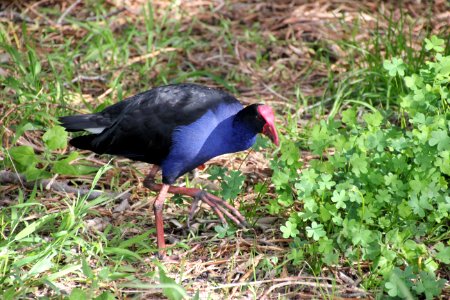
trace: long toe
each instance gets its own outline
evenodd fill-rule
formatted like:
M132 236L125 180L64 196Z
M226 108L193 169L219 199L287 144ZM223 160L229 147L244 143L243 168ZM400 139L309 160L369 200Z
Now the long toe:
M202 191L200 195L199 195L205 203L209 205L212 209L219 217L223 224L226 224L226 219L225 221L224 215L234 222L237 225L244 228L248 226L248 225L244 218L237 209L228 203L224 200L214 195Z
M225 219L223 214L224 212L226 216L227 214L228 218L230 214L226 211L224 211L222 212L221 208L218 206L208 198L209 197L204 196L203 201L210 206L214 213L218 216L221 221L221 222L223 225L227 225L227 223L226 219Z
M201 200L201 198L196 196L194 197L193 198L193 202L192 200L191 206L189 212L187 223L188 230L190 227L190 225L197 211L198 205L199 207L199 203Z
M216 196L199 189L195 188L191 188L170 186L168 190L169 193L189 196L194 198L193 202L191 206L188 218L188 227L189 227L198 207L198 202L201 201L210 206L212 210L219 218L222 224L227 224L226 217L233 221L237 225L243 228L248 227L248 225L245 219L237 209L222 199ZM163 185L159 184L154 184L149 187L150 189L155 190L160 190Z

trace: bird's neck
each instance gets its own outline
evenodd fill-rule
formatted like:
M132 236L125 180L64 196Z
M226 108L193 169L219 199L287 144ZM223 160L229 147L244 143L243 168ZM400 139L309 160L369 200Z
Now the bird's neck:
M245 150L251 147L256 140L256 132L252 131L250 126L245 124L236 112L241 107L235 107L235 112L229 111L228 115L222 114L221 121L217 122L213 112L209 112L195 122L187 126L182 127L174 133L174 145L171 151L162 163L163 175L165 178L166 182L172 182L178 177L204 163L214 157L224 154L237 152ZM213 130L206 135L201 134L203 128L207 127L215 126ZM224 109L222 106L218 109Z
M231 133L232 131L232 138L230 142L233 146L237 148L234 152L241 151L245 150L249 148L255 143L256 139L257 132L255 132L253 128L241 119L241 116L238 112L233 118L231 126L232 128Z
M242 123L238 115L231 116L219 123L215 129L211 133L204 145L204 146L199 152L204 160L206 157L207 159L224 154L237 152L245 150L251 147L255 142L257 133L252 131L251 128L244 123Z

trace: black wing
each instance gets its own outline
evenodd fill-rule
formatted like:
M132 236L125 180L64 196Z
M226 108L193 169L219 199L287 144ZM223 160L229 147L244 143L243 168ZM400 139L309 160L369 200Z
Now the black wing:
M116 104L108 107L101 112L96 114L62 117L59 122L70 131L76 131L88 129L104 129L101 133L78 137L71 140L71 144L79 148L88 149L100 154L105 153L123 156L135 160L158 164L166 157L170 150L173 130L178 126L187 125L195 121L209 110L214 108L220 104L230 104L238 102L234 97L222 91L202 86L191 84L178 84L158 87L134 96Z

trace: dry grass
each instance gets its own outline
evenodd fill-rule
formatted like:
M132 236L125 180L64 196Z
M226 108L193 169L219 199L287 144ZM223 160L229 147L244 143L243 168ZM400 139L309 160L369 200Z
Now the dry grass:
M438 33L449 29L450 15L447 1L403 1L401 10L396 1L260 1L218 1L204 0L171 2L155 0L153 4L156 23L167 14L180 24L179 31L189 31L194 44L189 50L170 46L145 53L130 52L127 63L104 69L91 62L78 64L76 82L81 89L72 92L71 109L84 112L86 103L98 104L98 99L116 99L115 89L106 84L120 76L124 94L128 95L162 82L157 78L169 61L175 61L179 70L207 70L227 82L243 102L249 103L261 100L276 106L280 112L293 111L299 107L295 91L298 86L304 96L320 99L323 95L330 68L338 75L350 70L349 55L356 56L343 49L338 41L351 40L366 44L376 29L387 34L390 29L389 14L395 22L404 14L404 30L411 33L412 47L418 49L427 30ZM374 298L360 285L361 279L352 266L324 269L315 276L307 265L297 266L282 263L288 253L290 240L281 238L276 217L261 216L260 220L254 219L255 227L223 239L217 238L210 215L205 216L201 213L192 228L200 230L192 235L184 227L187 208L169 201L165 210L167 236L171 244L181 242L186 244L188 250L176 248L172 251L182 258L176 264L165 263L171 277L181 282L192 295L198 290L202 299L279 299L314 299L332 297L336 299L359 298ZM1 5L0 20L10 33L10 42L21 51L26 51L20 21L28 22L28 36L42 60L43 68L47 68L45 57L48 52L70 40L74 42L86 34L88 30L64 19L88 20L94 17L83 0L71 7L74 1L43 0L34 2L18 1ZM98 184L107 189L111 186L129 190L131 194L129 209L114 213L115 204L97 209L96 228L92 235L100 234L107 224L119 225L124 223L137 224L142 228L138 231L131 229L122 233L123 240L152 228L152 216L146 199L153 197L142 185L143 175L148 167L136 163L133 168L128 161L116 159L112 170L108 171ZM247 175L246 194L236 201L236 206L251 207L258 196L252 188L256 182L268 181L271 173L266 158L271 155L252 152L247 156L242 154L214 159L211 163L241 170ZM146 0L107 0L106 4L108 24L118 35L132 23L145 30L142 14ZM38 152L42 152L41 132L28 132L11 145L15 125L18 121L11 117L22 105L12 101L9 106L1 107L2 143L5 148L17 145L30 145ZM161 297L160 289L152 291L121 287L120 280L101 288L120 291L119 299L136 297L155 299ZM64 194L43 190L40 201L51 211L59 210ZM3 206L14 203L18 186L8 185L0 187ZM135 275L144 282L155 283L146 276L147 271L155 269L154 261L149 259L134 266L143 272ZM136 74L132 66L146 63L153 58L158 60L147 74ZM197 83L220 86L219 82L207 76L194 77ZM85 153L92 164L98 166L105 164L105 158ZM53 34L40 41L42 26L55 28ZM55 7L66 15L45 14L46 8ZM319 57L319 49L326 50L331 66ZM270 191L258 202L261 207L274 193ZM87 176L76 179L77 183L87 183L93 178ZM39 290L35 295L51 295L51 291ZM207 175L200 175L197 180L207 182ZM62 286L73 287L69 278ZM74 179L57 176L55 180ZM0 69L8 76L11 70ZM14 97L14 91L9 90L10 97ZM284 123L281 113L278 122ZM0 159L6 159L5 154L0 154ZM259 34L252 38L253 31Z

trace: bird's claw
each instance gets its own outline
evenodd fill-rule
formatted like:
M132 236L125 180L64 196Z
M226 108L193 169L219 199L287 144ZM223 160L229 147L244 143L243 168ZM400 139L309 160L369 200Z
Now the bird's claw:
M190 225L196 213L196 211L199 205L199 203L201 200L199 197L195 196L194 198L193 196L193 201L192 201L188 217L187 224L188 229L192 228L191 227Z
M237 225L243 228L247 227L248 225L244 218L237 209L228 203L224 200L216 196L211 194L204 191L199 191L195 196L190 209L188 220L188 227L190 227L190 223L192 220L198 207L198 203L201 201L210 206L214 213L218 216L222 223L226 226L227 222L224 215L234 222Z

